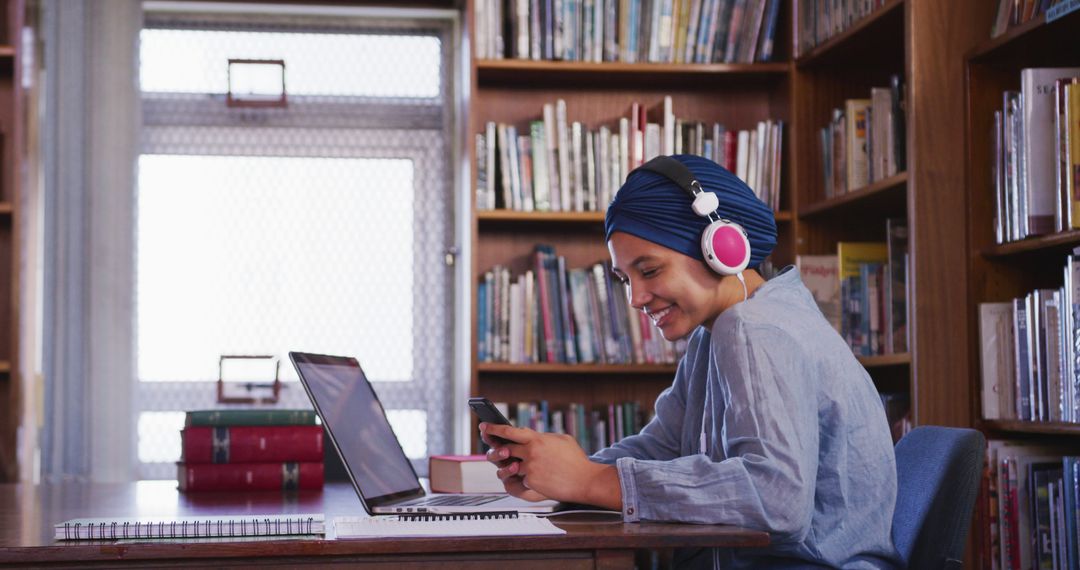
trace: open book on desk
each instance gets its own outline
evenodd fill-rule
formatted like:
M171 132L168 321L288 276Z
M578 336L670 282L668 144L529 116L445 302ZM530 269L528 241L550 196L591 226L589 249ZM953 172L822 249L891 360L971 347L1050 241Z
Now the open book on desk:
M552 524L548 519L526 513L502 512L447 514L411 514L369 517L337 517L333 519L327 532L327 538L347 539L354 538L398 537L506 536L543 535L561 535L567 532Z
M68 520L54 525L54 540L141 539L207 538L212 537L256 537L325 534L325 519L323 514L257 515L248 514L210 517L188 517L126 518L84 518Z

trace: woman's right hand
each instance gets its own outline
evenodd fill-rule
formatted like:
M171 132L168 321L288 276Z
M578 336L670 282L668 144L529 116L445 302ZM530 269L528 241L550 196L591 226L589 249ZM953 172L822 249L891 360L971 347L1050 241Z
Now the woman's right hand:
M483 428L485 424L481 424L481 438L490 448L487 453L487 460L497 466L506 492L512 496L534 502L547 500L547 497L526 487L522 477L510 474L502 475L508 470L502 469L510 466L517 460L509 455L509 450L503 440L488 436Z

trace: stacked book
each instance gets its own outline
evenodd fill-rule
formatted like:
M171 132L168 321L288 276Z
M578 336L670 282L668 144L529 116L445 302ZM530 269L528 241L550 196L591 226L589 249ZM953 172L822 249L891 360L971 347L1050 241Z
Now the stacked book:
M999 243L1080 227L1080 201L1076 197L1076 177L1080 169L1080 67L1064 68L1030 68L1021 70L1021 89L1005 91L1002 97L1002 110L994 112L993 153L993 183L995 210L995 240Z
M178 483L181 491L236 491L321 489L324 477L323 454L323 430L313 410L255 410L225 409L193 411L186 413L185 426L181 432L182 451L178 469Z
M476 135L476 208L480 210L503 209L523 211L604 211L631 170L658 155L693 154L709 158L734 173L751 187L759 198L775 210L779 209L783 121L760 121L753 130L729 130L722 124L683 120L674 114L672 97L666 96L653 109L637 103L632 104L627 116L620 118L616 124L591 128L581 122L568 120L567 103L561 99L543 106L540 116L524 128L511 124L488 122L484 132Z
M1023 297L1006 301L980 304L980 330L982 373L982 417L986 419L1080 423L1080 368L1077 364L1080 353L1080 289L1080 247L1065 259L1064 287L1034 290Z
M1027 441L990 440L988 445L983 498L988 515L984 535L984 560L990 560L994 568L1021 570L1026 568L1073 569L1080 566L1080 551L1078 547L1078 513L1080 509L1080 461L1076 450Z
M508 267L496 266L486 273L478 288L478 358L480 362L600 364L675 363L685 348L685 341L667 342L643 312L630 307L622 285L614 279L609 262L601 262L587 268L568 269L564 257L555 255L553 246L538 244L532 257L532 268L513 278Z
M798 0L798 50L800 54L805 54L815 47L847 29L885 4L887 0Z
M587 453L594 453L640 431L650 419L639 402L613 402L606 405L589 406L582 403L569 403L565 408L552 406L545 399L537 402L519 402L511 406L504 402L495 402L495 406L518 427L526 427L540 432L570 434Z
M836 255L801 255L797 257L797 264L804 283L813 295L824 315L842 335L857 356L867 356L903 353L908 351L907 313L908 265L909 261L907 227L903 220L887 219L886 224L887 242L839 242Z
M599 62L700 63L741 63L766 62L772 60L781 0L508 0L476 0L475 7L476 50L478 59L501 59L505 58Z
M890 87L872 87L870 99L846 99L843 107L834 109L829 123L819 131L822 162L824 197L828 199L856 190L905 170L905 123L902 96L903 88L899 75L893 75Z

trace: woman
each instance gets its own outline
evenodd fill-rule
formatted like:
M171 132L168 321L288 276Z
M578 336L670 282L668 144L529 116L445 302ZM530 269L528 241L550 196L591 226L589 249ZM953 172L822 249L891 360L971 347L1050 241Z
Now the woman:
M648 314L666 339L690 338L673 383L657 398L655 418L636 434L588 458L571 437L485 423L479 426L508 493L532 500L548 498L621 510L625 522L644 520L736 525L770 532L769 548L682 553L685 566L758 567L824 566L874 568L894 566L896 555L889 533L896 494L896 473L892 443L882 405L870 378L839 335L824 318L796 271L789 267L767 283L755 269L776 245L775 222L772 213L739 178L707 159L691 156L659 157L631 173L608 209L604 230L615 273L626 286L631 306ZM512 441L501 446L492 436Z

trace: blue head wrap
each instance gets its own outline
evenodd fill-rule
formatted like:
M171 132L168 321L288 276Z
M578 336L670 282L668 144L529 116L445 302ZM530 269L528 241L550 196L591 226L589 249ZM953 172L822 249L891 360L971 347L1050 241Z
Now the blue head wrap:
M694 214L689 195L668 178L651 171L637 170L632 172L617 193L608 208L605 221L605 240L609 240L613 232L621 231L655 243L704 262L700 244L701 234L711 220ZM771 208L758 199L748 185L729 171L709 159L692 155L673 155L673 159L677 160L690 169L705 191L717 194L719 216L737 223L746 231L751 248L749 268L757 268L770 253L777 243L776 222Z

